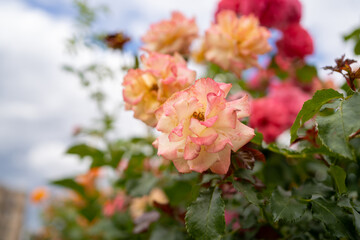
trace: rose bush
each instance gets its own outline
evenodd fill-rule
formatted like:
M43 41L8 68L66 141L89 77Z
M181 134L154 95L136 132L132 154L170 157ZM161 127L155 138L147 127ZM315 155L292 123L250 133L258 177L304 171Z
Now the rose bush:
M172 18L152 25L143 38L145 53L134 54L134 65L129 67L124 79L115 80L118 88L122 83L125 108L134 112L134 117L149 125L147 135L123 139L115 128L119 103L110 111L101 85L107 77L98 65L79 69L67 67L81 77L81 82L90 92L101 115L95 125L90 127L76 127L74 133L76 141L66 152L86 159L91 165L85 174L52 181L52 184L69 189L67 193L47 195L43 190L35 191L32 197L35 202L42 201L44 229L33 239L179 239L359 239L360 153L359 68L355 66L356 61L343 56L335 60L335 66L324 67L344 77L344 85L338 86L328 79L321 79L315 67L307 62L307 56L313 53L313 41L309 31L299 24L301 16L301 3L297 0L220 0L216 14L217 19L204 34L202 47L189 54L190 43L197 37L197 28L193 19L188 19L178 12L173 13ZM124 32L105 37L103 44L126 53L126 45L131 41ZM278 40L271 39L269 28L276 28L283 33ZM203 77L196 80L196 71L191 68L204 70ZM190 55L203 64L200 68L192 63ZM97 14L88 9L85 13L89 19ZM277 45L277 49L270 51L270 41ZM357 30L347 38L355 38ZM78 9L83 10L86 5L82 3ZM258 55L264 55L260 65ZM92 72L93 78L86 78Z

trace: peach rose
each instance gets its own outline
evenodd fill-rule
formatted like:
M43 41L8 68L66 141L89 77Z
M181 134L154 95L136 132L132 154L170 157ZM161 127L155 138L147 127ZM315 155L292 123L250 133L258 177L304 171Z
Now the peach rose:
M155 201L156 202L160 204L165 204L169 203L169 201L166 195L161 188L153 188L149 194L141 197L135 198L132 201L130 205L130 213L133 219L135 219L141 216L145 213L147 205L148 206L153 206Z
M208 61L217 64L225 70L229 70L240 76L242 70L252 67L258 66L258 55L265 54L271 50L268 40L270 36L270 32L265 27L261 27L257 18L251 15L238 18L234 11L226 10L220 12L217 16L217 23L215 23L206 31L203 49L205 49L204 58ZM196 57L201 59L197 54Z
M141 120L149 126L155 126L157 122L155 115L155 112L163 102L164 102L174 93L190 86L195 80L196 72L187 68L185 60L180 55L176 54L173 56L154 53L149 53L149 56L142 56L141 59L145 69L130 69L124 79L123 85L124 87L123 94L126 110L134 110L134 117Z
M146 44L141 49L151 51L167 54L173 54L177 52L185 55L189 53L189 47L194 39L198 36L198 28L195 22L195 18L189 19L179 12L173 12L170 20L164 20L158 23L152 24L150 28L146 34L142 37L142 41Z
M158 148L158 154L167 159L172 160L179 172L184 173L192 171L203 172L210 168L212 172L220 174L225 174L228 170L230 163L230 158L231 150L236 151L252 139L255 131L238 120L249 115L249 106L247 96L231 102L227 102L225 98L229 91L232 85L223 83L218 83L209 78L203 78L196 81L194 85L187 89L180 92L176 93L163 104L156 113L158 121L156 128L162 133L156 140L153 145Z

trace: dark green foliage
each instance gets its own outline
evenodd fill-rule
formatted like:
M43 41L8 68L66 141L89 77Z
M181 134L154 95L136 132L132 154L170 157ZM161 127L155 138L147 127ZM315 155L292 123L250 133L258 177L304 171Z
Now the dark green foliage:
M225 225L224 214L224 210L225 204L221 197L221 191L217 188L210 188L201 191L198 198L189 206L186 215L186 228L190 235L196 239L206 240L207 239L220 239L224 233Z

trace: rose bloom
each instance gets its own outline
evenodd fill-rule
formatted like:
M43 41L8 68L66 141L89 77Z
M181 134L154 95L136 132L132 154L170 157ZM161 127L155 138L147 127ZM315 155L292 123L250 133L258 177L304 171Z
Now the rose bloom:
M96 167L97 168L91 168L87 173L83 174L80 175L76 177L76 182L85 187L85 189L90 191L94 190L95 186L96 179L100 176L100 168Z
M302 13L301 4L299 0L221 0L218 5L218 7L215 15L217 16L221 11L226 10L230 10L241 15L248 15L252 14L255 15L263 26L276 28L281 29L292 23L299 23L301 18Z
M48 199L48 193L47 189L43 187L39 187L32 191L31 196L31 201L34 203L39 203L46 199L47 197Z
M250 126L255 128L264 135L264 141L268 143L274 141L282 132L291 127L298 113L301 109L304 102L310 98L310 96L297 87L289 83L284 83L280 84L274 84L270 86L270 91L268 96L263 98L259 98L252 101L251 106Z
M142 216L145 212L147 206L153 206L155 201L156 202L160 204L166 204L170 203L166 195L161 188L155 188L150 191L149 195L148 195L136 198L133 199L130 205L130 213L133 219L135 219Z
M109 217L113 216L115 212L124 210L125 200L125 196L119 194L112 200L110 200L106 201L103 207L103 214L108 217Z
M228 102L225 98L231 88L231 84L219 83L209 78L204 78L196 81L194 85L187 89L180 92L176 93L170 98L157 110L156 115L159 120L156 129L162 133L156 140L153 145L158 149L158 154L169 160L172 160L179 172L184 173L193 171L202 172L210 168L211 171L218 174L225 174L228 170L230 163L230 158L231 150L236 151L252 139L254 135L254 130L241 123L239 119L249 115L249 105L246 97L233 101Z
M278 54L284 58L288 58L292 59L295 58L304 59L304 57L313 53L314 49L313 45L313 41L309 33L299 24L292 24L283 30L283 37L276 43L278 48Z
M189 48L192 42L198 35L198 28L195 22L194 18L190 19L186 18L182 13L175 11L172 13L171 20L164 20L158 23L152 24L150 28L146 34L142 37L142 41L146 44L141 49L151 51L167 54L173 54L176 52L185 55L189 53Z
M180 55L176 54L173 56L154 53L149 53L149 56L142 56L141 59L145 69L130 69L124 79L123 85L124 87L123 94L126 110L134 110L134 117L141 120L148 125L154 127L157 122L155 115L155 112L163 102L176 92L184 89L192 85L195 80L196 72L187 68L185 60Z
M217 23L215 23L206 31L203 48L204 50L204 58L208 61L217 64L225 70L229 70L240 76L242 70L252 67L258 66L258 55L265 54L271 50L268 40L270 36L270 32L264 27L259 26L259 22L257 18L253 16L243 16L239 19L233 11L224 10L217 15Z

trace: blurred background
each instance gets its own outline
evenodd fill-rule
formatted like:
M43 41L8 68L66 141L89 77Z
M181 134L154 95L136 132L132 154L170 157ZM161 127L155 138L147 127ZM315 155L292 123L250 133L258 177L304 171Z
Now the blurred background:
M129 1L93 0L87 2L92 6L105 5L107 9L95 22L91 27L93 32L112 33L123 31L134 41L121 53L100 48L84 51L80 56L69 53L66 43L78 31L77 12L73 0L0 0L0 158L0 186L25 193L26 204L23 232L36 231L40 226L38 215L39 208L28 203L29 193L38 186L46 185L50 180L84 172L88 167L88 162L63 154L73 140L72 134L78 127L89 124L95 115L95 107L89 103L89 98L76 77L65 72L61 67L67 64L82 65L94 62L101 62L115 70L112 83L108 87L108 92L116 105L121 99L121 85L124 72L119 66L132 61L126 52L136 52L141 44L140 38L146 31L150 24L169 17L172 10L179 10L189 17L194 15L202 33L213 20L218 0L184 0L180 1L170 0L137 0ZM320 67L333 64L333 60L343 54L350 58L356 58L353 54L353 44L343 42L343 36L360 25L359 0L346 0L342 1L332 0L302 0L303 8L302 24L314 38L315 52L307 61L317 66L320 76L324 77L328 74ZM120 105L117 132L119 137L139 135L146 131L145 125L132 117L132 112L125 112Z

